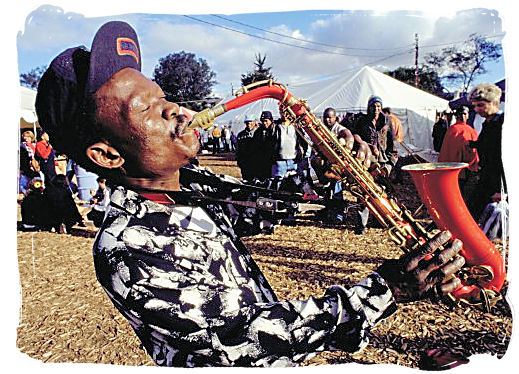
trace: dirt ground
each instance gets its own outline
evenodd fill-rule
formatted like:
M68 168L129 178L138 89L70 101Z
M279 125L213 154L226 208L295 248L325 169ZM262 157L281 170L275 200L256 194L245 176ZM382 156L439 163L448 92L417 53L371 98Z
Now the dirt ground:
M113 306L97 282L93 268L91 251L95 233L94 229L76 228L68 234L18 231L18 258L22 299L17 340L18 349L30 357L45 362L71 362L128 365L154 365L141 346L131 327ZM332 284L352 285L372 271L386 259L400 257L401 251L382 229L370 228L365 236L354 235L351 223L337 226L320 222L309 214L297 216L295 225L278 227L272 235L260 235L244 238L245 243L280 299L304 299L312 295L321 295ZM304 364L311 365L353 362L366 364L379 363L392 363L415 368L422 367L424 352L437 348L447 348L452 354L467 358L476 354L489 353L499 358L506 353L512 330L512 316L508 304L501 300L490 314L471 307L456 307L424 301L400 305L399 310L371 331L370 344L363 350L353 354L341 352L321 353ZM200 159L202 165L208 166L215 172L239 176L239 171L232 157L203 155ZM412 211L420 205L409 177L404 176L404 183L395 187L395 196Z

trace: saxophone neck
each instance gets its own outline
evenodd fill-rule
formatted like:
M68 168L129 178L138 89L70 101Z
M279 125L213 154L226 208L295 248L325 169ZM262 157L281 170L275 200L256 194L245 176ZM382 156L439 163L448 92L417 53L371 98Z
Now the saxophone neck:
M204 130L206 130L213 126L213 122L215 118L223 114L227 111L225 105L226 104L220 104L214 107L209 108L195 114L192 119L188 126L191 128L201 127Z

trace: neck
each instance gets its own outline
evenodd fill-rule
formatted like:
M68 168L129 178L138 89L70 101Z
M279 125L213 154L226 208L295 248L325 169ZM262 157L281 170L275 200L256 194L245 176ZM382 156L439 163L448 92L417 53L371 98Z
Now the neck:
M124 184L135 190L144 190L171 191L180 191L179 171L177 170L174 175L166 177L144 178L137 178L125 176L123 184Z
M493 112L486 115L485 118L486 119L492 119L494 115L495 116L498 112L500 110L495 110L497 111L493 111Z

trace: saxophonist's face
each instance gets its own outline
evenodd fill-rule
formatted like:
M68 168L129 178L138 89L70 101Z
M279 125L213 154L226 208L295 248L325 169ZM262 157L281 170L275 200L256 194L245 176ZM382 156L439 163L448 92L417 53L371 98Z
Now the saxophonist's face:
M189 129L182 120L182 116L178 116L179 106L166 100L163 90L154 82L148 79L138 71L130 68L126 68L118 72L97 91L95 96L97 107L96 118L109 136L110 143L121 155L125 160L124 166L129 177L158 178L166 179L177 173L179 168L185 164L196 155L199 144L193 130Z

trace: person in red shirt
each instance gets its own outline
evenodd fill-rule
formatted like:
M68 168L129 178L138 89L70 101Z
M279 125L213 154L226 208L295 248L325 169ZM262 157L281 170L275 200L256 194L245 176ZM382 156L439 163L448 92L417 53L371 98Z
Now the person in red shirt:
M41 140L36 143L35 152L35 159L40 163L40 167L45 177L45 181L50 181L56 176L54 154L55 156L55 152L49 141L49 136L46 132L42 132L40 138Z
M466 123L469 115L469 111L468 107L464 106L455 110L455 114L456 122L447 130L438 159L439 162L460 162L469 163L469 168L460 170L459 179L460 192L464 193L465 185L469 177L469 171L477 172L479 159L477 152L474 148L469 147L469 141L475 141L478 137L477 131Z

